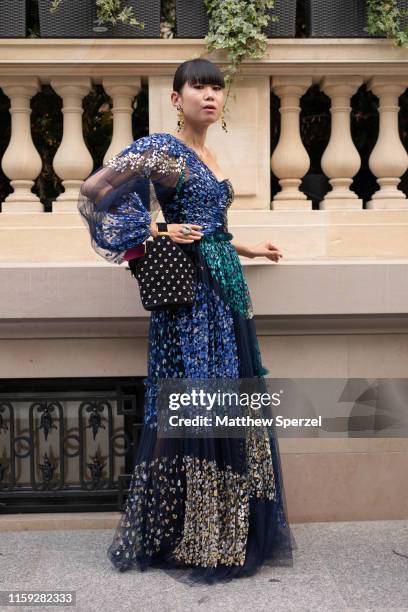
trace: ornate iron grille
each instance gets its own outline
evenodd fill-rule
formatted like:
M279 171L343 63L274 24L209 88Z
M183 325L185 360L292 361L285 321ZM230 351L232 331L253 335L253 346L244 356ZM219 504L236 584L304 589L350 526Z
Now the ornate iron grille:
M142 378L120 379L100 379L4 380L0 381L0 510L4 512L109 511L121 510L125 495L124 483L129 480L143 422L144 387Z

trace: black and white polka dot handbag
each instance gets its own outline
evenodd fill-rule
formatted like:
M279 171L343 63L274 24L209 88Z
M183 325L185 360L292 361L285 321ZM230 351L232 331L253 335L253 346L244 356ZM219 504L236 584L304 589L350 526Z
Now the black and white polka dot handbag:
M192 304L194 296L196 267L192 259L167 235L160 235L152 240L147 240L145 244L145 254L128 262L131 273L138 281L142 303L145 309L150 311L164 309L173 309Z

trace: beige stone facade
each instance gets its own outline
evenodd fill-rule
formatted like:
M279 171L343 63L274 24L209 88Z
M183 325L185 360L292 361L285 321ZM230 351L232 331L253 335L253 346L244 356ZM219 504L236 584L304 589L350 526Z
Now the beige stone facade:
M255 243L269 238L285 255L280 263L242 258L253 300L264 364L275 377L406 377L408 373L408 201L398 185L408 166L408 157L398 134L398 99L407 87L408 50L394 47L390 41L363 39L271 39L265 59L244 64L243 75L232 90L226 135L218 124L209 129L209 142L217 151L219 163L233 183L236 196L229 214L229 229L240 242ZM113 100L114 132L105 160L133 140L131 124L132 102L144 81L148 83L150 131L173 131L177 118L170 101L172 75L178 63L204 52L200 40L51 40L0 40L0 87L11 100L12 130L10 143L1 160L3 172L10 178L13 191L2 204L0 219L0 377L146 376L147 316L140 303L137 289L125 266L110 265L97 256L89 245L89 236L75 206L78 189L91 170L93 162L82 135L82 101L94 83L102 84ZM282 458L290 521L393 519L408 518L408 495L404 486L408 462L408 443L405 439L281 440ZM53 213L44 213L42 203L31 190L42 164L30 132L30 100L44 83L50 84L63 101L63 138L54 160L54 168L65 189L53 204ZM316 82L331 100L332 129L321 167L333 186L316 211L298 186L309 167L309 157L301 141L299 125L300 97ZM379 99L379 137L368 161L380 187L365 209L350 185L362 162L350 136L350 98L364 81ZM278 147L270 151L270 91L280 97L281 129ZM279 179L281 190L272 200L270 190L270 168ZM210 57L223 63L222 53Z

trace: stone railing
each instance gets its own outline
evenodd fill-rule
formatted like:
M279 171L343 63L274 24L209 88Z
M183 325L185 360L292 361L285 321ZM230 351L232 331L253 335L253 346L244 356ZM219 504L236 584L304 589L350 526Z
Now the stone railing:
M280 245L290 256L299 257L307 251L308 256L408 256L408 243L400 232L408 219L408 200L398 185L408 166L408 157L398 132L399 97L407 87L408 50L394 47L388 40L352 39L271 39L264 60L244 63L242 73L232 92L227 117L228 134L224 134L220 125L210 127L208 138L218 153L218 160L233 184L236 196L228 216L235 235L270 236L271 229L279 227ZM101 84L113 100L113 137L104 159L108 158L132 141L133 100L140 90L143 78L148 81L150 131L175 131L176 113L170 102L173 75L178 63L204 52L202 41L192 40L138 39L76 40L24 39L20 40L0 40L0 87L10 99L11 139L1 161L3 171L9 179L13 190L1 205L0 232L4 235L2 261L51 260L54 256L65 261L94 258L89 248L87 236L76 209L77 194L81 183L93 169L93 160L84 140L82 129L83 100L94 84ZM62 99L63 138L52 162L64 190L53 203L52 214L43 214L43 204L31 189L43 163L33 143L30 126L30 100L46 82ZM300 98L315 83L331 100L332 127L328 145L321 160L321 166L332 187L319 205L319 210L312 210L312 203L299 188L311 162L300 135ZM359 170L361 161L350 132L350 99L363 82L379 99L379 136L368 161L379 187L365 207L351 187L353 177ZM281 129L277 146L270 152L270 91L280 98ZM281 190L271 199L270 168L279 179ZM224 55L213 54L210 58L223 64ZM382 246L377 250L379 229L382 236ZM359 234L369 231L362 245ZM72 254L72 239L78 248Z

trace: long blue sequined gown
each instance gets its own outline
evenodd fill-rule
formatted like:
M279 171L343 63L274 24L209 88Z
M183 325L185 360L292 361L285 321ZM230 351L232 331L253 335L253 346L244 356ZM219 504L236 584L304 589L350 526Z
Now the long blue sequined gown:
M145 241L150 235L149 225L161 208L166 223L188 223L201 225L204 236L191 244L178 244L195 257L197 273L194 304L174 310L152 311L150 319L148 354L148 376L144 379L145 391L144 423L125 509L107 554L114 567L122 571L133 568L146 569L150 566L182 570L184 579L209 583L252 574L263 564L292 565L292 548L296 546L288 523L277 438L271 432L261 441L246 444L235 438L209 439L166 439L157 437L156 393L158 379L170 377L205 378L235 378L261 377L269 372L262 366L250 296L237 252L230 242L232 235L228 232L227 211L235 196L230 179L220 181L189 146L170 133L154 133L133 142L84 182L77 207L89 226L92 247L108 261L122 263L127 250Z

